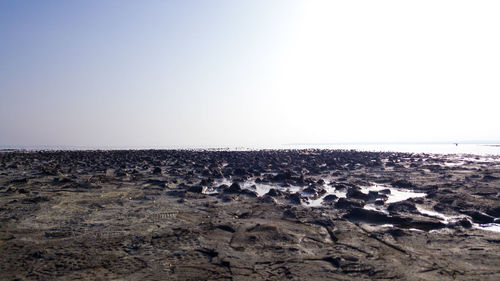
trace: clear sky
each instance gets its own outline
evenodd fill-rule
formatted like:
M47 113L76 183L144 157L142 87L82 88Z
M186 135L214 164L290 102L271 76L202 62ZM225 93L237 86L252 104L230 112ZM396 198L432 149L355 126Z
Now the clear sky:
M207 146L260 146L290 143L464 141L471 140L500 141L500 1L401 1L295 1L291 0L115 1L90 0L80 1L34 1L0 0L0 145L35 146L33 145L180 147Z

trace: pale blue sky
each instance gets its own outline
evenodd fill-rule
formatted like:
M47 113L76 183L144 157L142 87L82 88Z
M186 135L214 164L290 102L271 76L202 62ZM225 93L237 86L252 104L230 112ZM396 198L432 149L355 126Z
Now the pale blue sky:
M347 142L500 140L500 114L497 108L500 100L500 7L497 1L218 1L0 1L0 145L141 146L145 147L244 146L305 142Z

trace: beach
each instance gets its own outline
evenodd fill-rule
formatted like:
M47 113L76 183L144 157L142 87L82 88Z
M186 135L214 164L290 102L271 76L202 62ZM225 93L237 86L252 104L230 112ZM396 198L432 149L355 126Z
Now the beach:
M0 280L322 280L500 280L500 155L409 153L319 149L282 149L278 150L179 150L3 151L0 155Z

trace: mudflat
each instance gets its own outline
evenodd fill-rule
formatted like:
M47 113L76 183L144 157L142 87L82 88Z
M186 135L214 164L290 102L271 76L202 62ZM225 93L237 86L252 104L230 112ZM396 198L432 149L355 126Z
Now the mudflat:
M43 151L37 152L7 151L0 154L0 280L341 280L500 280L500 158L495 156L410 154L323 150L203 151L173 150L135 150L131 151Z

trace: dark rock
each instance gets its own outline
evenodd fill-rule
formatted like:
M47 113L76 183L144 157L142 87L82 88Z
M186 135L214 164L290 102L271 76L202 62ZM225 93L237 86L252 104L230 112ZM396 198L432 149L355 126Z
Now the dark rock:
M119 170L115 172L115 175L118 177L123 177L127 176L127 173L122 170Z
M478 211L465 211L464 213L468 215L472 218L473 222L481 224L493 223L494 222L494 218L488 215Z
M424 186L420 186L419 189L420 190L428 192L435 191L437 191L439 189L437 185L426 185Z
M444 204L438 203L434 205L433 208L435 211L439 212L443 212L446 208L446 206Z
M402 188L411 189L415 187L416 186L412 183L406 180L398 180L391 182L391 185L395 187Z
M387 233L388 233L392 236L396 238L399 237L403 237L401 236L407 235L407 233L401 229L399 228L392 228L387 231Z
M379 224L392 224L396 225L400 227L409 228L414 228L423 230L427 231L435 229L441 229L447 226L436 220L414 220L410 218L406 217L396 216L389 216L383 213L371 210L368 210L360 208L352 208L343 218L351 220L356 221Z
M438 194L437 190L431 190L433 191L429 191L425 197L431 199L435 198L439 195Z
M149 184L154 186L165 187L167 184L167 182L162 180L150 179L146 181L146 184Z
M324 188L318 186L310 185L310 186L303 190L303 192L312 196L313 197L317 197L321 196L327 192L323 189Z
M22 203L31 204L36 204L41 202L45 202L49 201L49 198L44 196L36 196L38 197L34 197L26 198L21 201Z
M75 181L67 177L57 177L53 179L53 182L59 184L75 183Z
M498 180L499 178L490 174L485 174L487 175L484 175L482 180L487 182L494 181Z
M300 177L296 178L296 180L295 181L297 185L302 186L305 184L304 175L302 174L301 173Z
M212 176L219 179L224 177L224 176L221 170L217 168L218 169L212 169L211 172Z
M350 209L348 213L347 214L343 216L343 218L355 221L360 221L381 224L385 224L392 223L391 218L385 214L377 211L372 210L368 210L361 208L355 207L351 209Z
M281 191L273 188L272 189L271 188L267 194L268 196L275 197L279 197L284 195L285 194Z
M233 196L226 194L224 196L223 194L221 198L223 202L229 202L234 201L235 198Z
M275 204L277 203L276 199L275 199L267 194L263 196L258 198L258 201L262 203L268 203Z
M16 191L21 194L25 194L29 193L29 191L23 188L21 188Z
M431 220L413 220L403 226L405 226L409 228L414 228L426 231L445 228L447 226L439 221Z
M104 208L101 204L97 203L92 203L89 205L89 209L102 209Z
M155 167L152 172L154 174L161 174L162 171L160 167Z
M291 202L289 203L299 205L302 204L305 200L305 198L299 193L294 193L287 195L287 199Z
M350 187L354 187L348 184L342 183L336 183L334 184L333 185L336 190L346 190Z
M500 206L496 207L492 207L488 208L488 210L486 212L487 214L492 216L495 217L499 218L500 216Z
M317 191L317 197L319 197L325 194L326 194L326 190L323 188L318 188Z
M465 218L463 218L457 222L459 225L465 228L471 228L472 226L471 222L467 219Z
M389 212L394 213L392 212L399 213L413 213L417 211L417 209L415 205L416 204L410 201L406 200L404 201L402 201L389 204L388 208L387 208Z
M285 172L279 173L275 176L273 177L273 181L280 182L280 181L291 180L292 178L292 173L291 171L287 171Z
M213 185L211 184L215 181L214 180L213 178L209 178L207 179L202 179L200 183L200 185L204 186L208 186Z
M239 183L236 182L234 183L228 188L223 191L226 193L240 193L242 191L241 187Z
M376 201L384 201L388 200L388 196L387 195L379 194L375 200Z
M330 219L317 219L312 221L311 222L311 223L326 227L331 227L332 229L335 225L334 222Z
M186 194L186 191L184 190L173 190L168 192L167 191L167 195L174 197L177 197L184 198Z
M346 195L348 199L349 198L359 199L362 200L367 201L369 197L368 198L368 194L366 194L360 191L359 189L355 188L349 188Z
M424 203L424 199L420 197L421 198L412 198L413 202L416 204L422 204Z
M306 188L302 191L305 193L312 194L316 193L316 190L314 186L310 186Z
M372 201L378 198L379 196L378 192L376 191L369 191L367 198L368 200Z
M246 176L248 174L246 170L247 169L240 168L236 168L235 170L234 168L233 175L242 176Z
M220 185L218 186L218 190L223 191L229 188L229 186L225 184Z
M72 235L72 232L69 230L55 230L53 231L45 232L45 237L48 238L61 238L68 237Z
M206 187L201 185L194 185L196 186L192 186L187 189L188 192L199 193L203 193L206 189Z
M233 233L235 232L234 228L228 225L219 225L215 227L224 231L231 232L229 233Z
M364 202L360 200L343 198L339 198L339 200L335 203L335 207L338 208L345 209L356 208L360 208L364 206L365 204Z
M324 202L331 202L335 201L338 197L336 195L332 194L325 196L323 199Z
M246 189L244 189L240 191L240 194L245 195L250 197L254 197L254 198L258 197L258 194L254 191Z
M288 209L284 211L283 216L285 218L293 219L297 219L298 218L296 212L290 209Z

